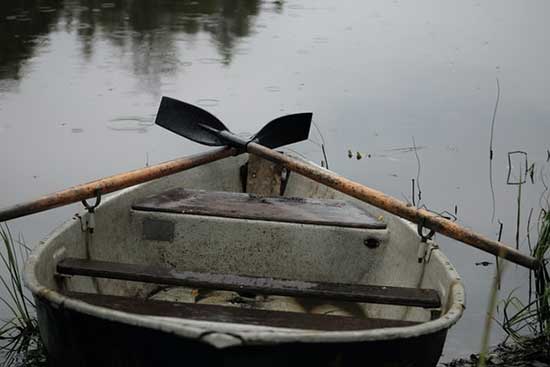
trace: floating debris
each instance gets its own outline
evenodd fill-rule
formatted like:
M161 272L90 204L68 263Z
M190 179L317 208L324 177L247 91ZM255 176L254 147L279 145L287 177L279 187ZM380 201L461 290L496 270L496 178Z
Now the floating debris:
M480 262L476 262L475 265L478 266L483 266L485 267L493 264L492 262L486 261L482 261Z
M408 153L413 152L424 149L427 147L425 146L410 146L406 147L402 147L387 149L384 151L389 152Z

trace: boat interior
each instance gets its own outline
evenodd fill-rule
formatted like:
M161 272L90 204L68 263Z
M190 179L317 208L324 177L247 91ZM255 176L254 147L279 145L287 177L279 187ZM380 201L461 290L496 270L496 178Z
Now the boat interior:
M411 326L439 318L451 306L450 289L456 278L449 271L450 264L431 242L422 242L411 224L301 176L287 171L277 164L252 156L242 155L212 163L126 190L104 201L99 207L75 216L73 220L49 239L47 248L39 255L49 260L37 263L35 271L45 286L71 298L107 309L143 315L273 328L330 331L361 330Z

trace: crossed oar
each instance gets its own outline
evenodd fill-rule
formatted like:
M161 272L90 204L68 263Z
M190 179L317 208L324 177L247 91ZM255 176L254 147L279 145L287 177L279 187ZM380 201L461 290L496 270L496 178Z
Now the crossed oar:
M403 202L381 192L345 178L315 165L284 155L272 149L308 139L312 113L293 114L280 117L268 123L258 133L248 140L234 134L217 118L208 112L196 106L163 96L156 120L157 124L177 134L199 143L211 146L227 146L220 149L105 178L48 195L33 201L13 206L0 211L0 222L94 197L100 192L104 194L234 155L247 152L281 164L285 167L318 182L429 229L531 269L538 269L540 263L534 258L526 255L500 242L488 238L463 227L447 219L423 209L408 206Z

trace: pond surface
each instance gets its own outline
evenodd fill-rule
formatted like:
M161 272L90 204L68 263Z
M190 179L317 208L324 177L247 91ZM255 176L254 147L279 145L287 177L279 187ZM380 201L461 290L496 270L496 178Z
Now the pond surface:
M509 168L507 152L522 150L535 165L534 185L529 178L521 193L520 247L526 250L527 214L534 208L531 230L536 233L535 221L545 184L550 183L548 158L550 146L550 75L547 70L550 61L550 27L547 21L550 5L547 1L414 1L287 1L227 0L192 1L174 0L144 1L45 0L37 2L2 0L0 10L0 208L80 183L207 149L153 125L160 98L165 94L203 107L221 118L233 131L252 134L273 118L288 113L313 111L316 127L310 140L290 148L319 163L324 158L319 145L324 141L331 170L407 201L412 201L411 179L415 179L415 203L439 212L456 212L459 222L495 239L501 220L504 224L503 241L515 243L518 186L505 184L510 167L513 180L526 165L514 154ZM475 265L483 261L494 262L493 257L438 235L438 241L465 280L468 304L463 319L450 331L443 359L478 351L494 266ZM80 208L73 205L9 222L13 233L22 233L30 247ZM515 287L528 285L528 273L511 264L506 270L500 297L505 297ZM494 218L489 175L491 123L499 79L500 98L494 126L493 143ZM497 343L504 334L494 325L492 343Z

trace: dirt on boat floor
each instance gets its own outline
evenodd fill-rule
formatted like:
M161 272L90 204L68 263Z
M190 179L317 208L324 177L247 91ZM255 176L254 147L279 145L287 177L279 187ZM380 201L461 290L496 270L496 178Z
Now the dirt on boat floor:
M535 339L530 339L519 344L515 343L503 343L490 350L487 356L486 362L486 366L496 366L535 367L550 367L550 344L548 339L540 338ZM456 359L450 362L439 364L438 367L470 367L477 366L479 361L479 354L473 354L468 358L464 358Z

